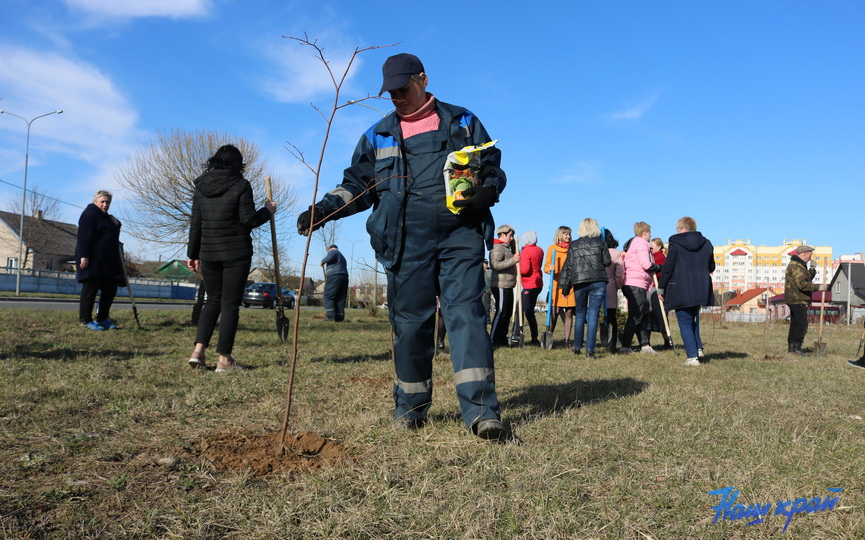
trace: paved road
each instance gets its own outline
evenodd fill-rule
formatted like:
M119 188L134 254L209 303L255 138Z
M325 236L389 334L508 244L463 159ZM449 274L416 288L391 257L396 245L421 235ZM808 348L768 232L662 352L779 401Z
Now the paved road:
M0 298L0 309L38 309L60 311L77 311L79 307L78 299L51 299L29 298ZM139 311L152 310L191 310L193 302L185 303L136 301L136 305ZM112 310L131 310L131 303L125 299L118 299L112 305Z

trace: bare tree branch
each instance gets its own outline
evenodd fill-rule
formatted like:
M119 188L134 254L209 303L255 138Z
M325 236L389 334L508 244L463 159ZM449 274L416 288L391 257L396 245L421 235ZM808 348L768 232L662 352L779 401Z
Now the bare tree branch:
M317 201L320 175L329 137L336 113L340 108L339 99L342 86L351 69L353 63L359 53L388 46L374 46L361 49L355 48L338 83L331 68L324 55L323 48L318 45L317 40L311 41L305 32L304 37L282 36L297 41L300 45L312 47L316 52L316 57L321 61L330 77L334 87L333 102L329 116L325 117L326 127L318 160L314 168L315 177L312 195L312 206ZM284 451L286 437L290 416L293 384L298 354L298 327L300 310L295 310L295 317L292 360L284 419L282 428L280 452ZM304 282L305 272L309 257L309 251L312 234L307 236L303 259L301 266L301 276L300 283ZM314 104L314 109L324 116ZM303 154L298 152L302 158ZM306 160L301 162L306 164Z
M203 171L207 160L223 144L234 144L243 154L246 166L244 177L249 180L258 199L264 200L264 177L270 175L273 181L274 200L280 205L275 219L278 226L286 224L297 204L297 195L292 187L269 169L268 161L262 157L259 148L245 139L211 131L188 132L179 128L166 132L159 132L151 143L137 152L129 161L119 166L115 172L115 178L130 200L132 210L123 212L124 230L138 239L165 247L173 247L180 253L187 243L194 181ZM252 233L257 253L270 253L269 231L257 229Z

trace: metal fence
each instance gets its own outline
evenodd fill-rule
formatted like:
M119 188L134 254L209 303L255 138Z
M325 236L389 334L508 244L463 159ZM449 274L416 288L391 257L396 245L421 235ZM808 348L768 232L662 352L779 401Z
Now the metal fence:
M77 281L75 273L26 269L21 269L20 292L44 294L67 294L76 295L80 294L81 286ZM191 300L195 298L198 284L180 281L148 278L130 278L130 284L136 298L150 298ZM16 291L17 269L0 267L0 291ZM128 287L120 287L117 293L117 297L129 297Z

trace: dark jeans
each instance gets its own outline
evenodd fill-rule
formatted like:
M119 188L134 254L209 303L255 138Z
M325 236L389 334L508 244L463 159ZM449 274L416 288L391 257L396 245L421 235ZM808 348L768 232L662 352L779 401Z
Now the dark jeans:
M573 340L573 351L582 349L584 328L587 328L585 343L587 352L595 350L599 315L603 305L603 301L606 290L606 282L597 282L578 285L572 289L576 305Z
M698 350L704 348L700 336L700 306L693 306L695 307L679 308L675 311L683 344L685 348L686 354L689 359L698 357Z
M623 347L631 347L633 336L637 333L640 346L649 345L649 336L650 328L648 291L640 287L628 286L623 286L622 291L627 301L628 309L628 315L625 327L621 337L621 342Z
M788 335L788 343L796 343L800 344L803 342L808 329L807 309L808 305L800 305L789 305L790 313L790 325Z
M538 327L535 315L536 302L538 297L541 292L542 288L535 288L531 289L523 289L521 298L523 315L529 326L532 341L536 341L538 337Z
M514 296L514 290L511 288L501 288L493 287L492 292L496 302L496 309L490 333L493 346L505 346L509 344L508 337L511 315L513 310Z
M222 355L231 356L239 319L239 310L251 264L251 259L237 261L215 262L201 261L201 270L206 292L206 301L202 309L194 342L208 346L219 318L219 336L216 352Z
M117 283L115 278L99 277L101 278L90 278L86 279L82 282L82 286L79 303L79 318L81 323L87 323L93 321L92 314L97 292L101 291L97 314L96 321L100 322L109 319L109 314L111 306L115 298L117 289Z
M324 305L327 319L337 322L343 322L345 314L345 306L348 287L348 276L344 274L327 276L324 292Z

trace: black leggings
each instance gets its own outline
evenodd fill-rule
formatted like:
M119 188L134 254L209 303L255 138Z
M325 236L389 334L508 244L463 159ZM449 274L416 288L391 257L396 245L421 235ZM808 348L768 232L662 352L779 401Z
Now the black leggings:
M207 296L205 304L202 309L198 324L195 342L208 346L219 318L219 336L216 352L221 355L230 356L232 352L239 320L239 308L241 303L251 264L251 259L237 261L217 262L201 261L201 271Z
M535 311L537 299L542 289L540 288L533 288L531 289L522 289L522 299L521 297L523 315L529 326L531 335L531 340L536 341L538 337L538 327L535 315Z
M623 347L631 347L633 335L637 334L640 346L644 346L649 345L650 324L650 320L648 291L640 287L630 286L624 286L622 289L624 295L627 300L628 310L628 315L625 327L621 337L621 342Z
M601 343L602 347L607 347L611 350L615 350L617 347L618 335L617 308L606 308L606 321L600 325Z

